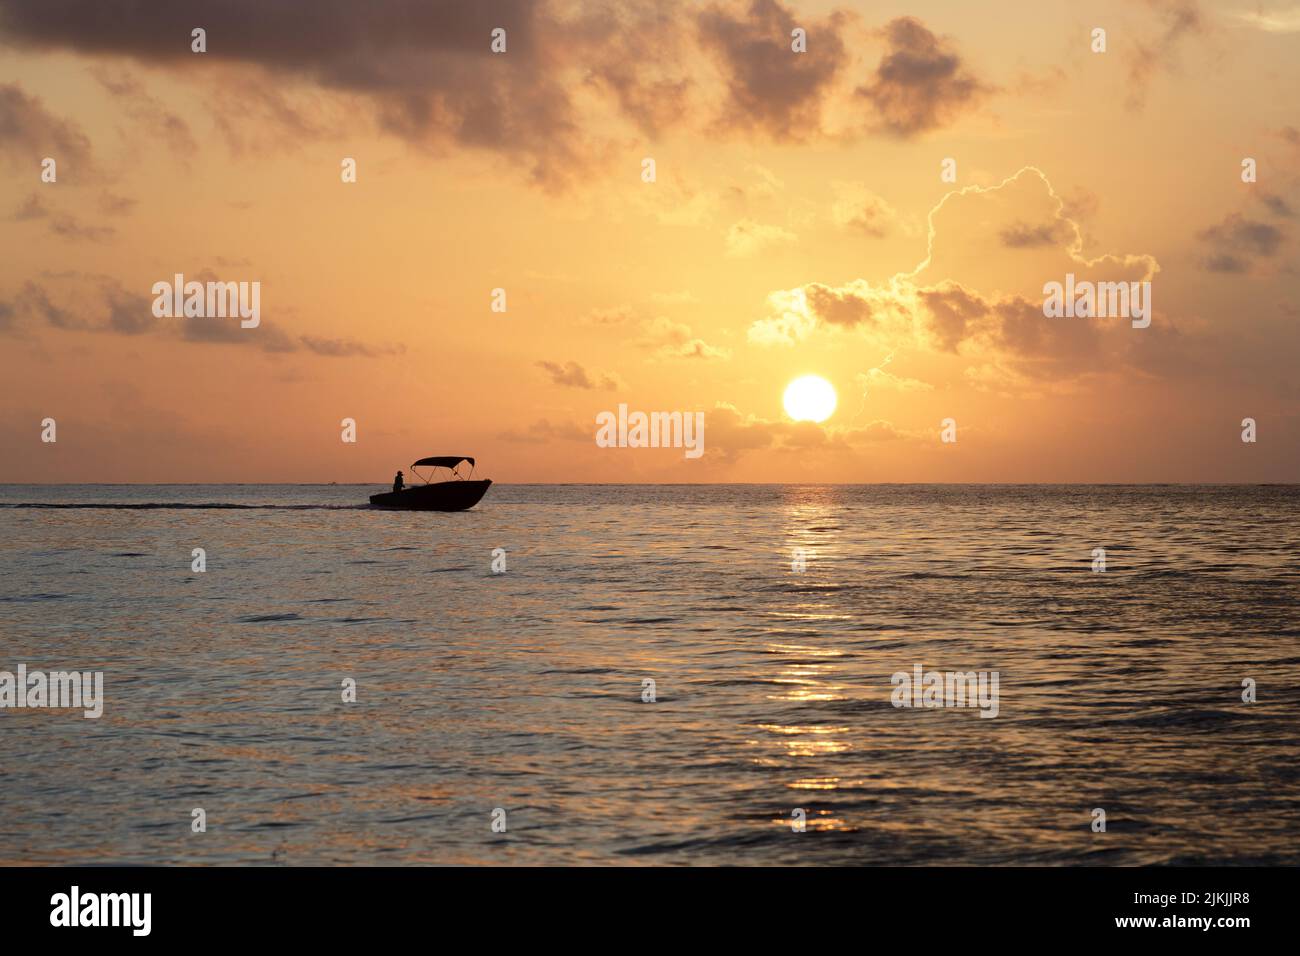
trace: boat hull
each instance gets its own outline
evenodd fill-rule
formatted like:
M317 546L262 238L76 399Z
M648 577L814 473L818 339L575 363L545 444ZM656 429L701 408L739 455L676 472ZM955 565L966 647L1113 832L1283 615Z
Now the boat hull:
M454 480L410 487L398 492L389 492L369 496L371 507L392 510L442 511L446 512L466 510L474 506L483 498L492 482L488 479Z

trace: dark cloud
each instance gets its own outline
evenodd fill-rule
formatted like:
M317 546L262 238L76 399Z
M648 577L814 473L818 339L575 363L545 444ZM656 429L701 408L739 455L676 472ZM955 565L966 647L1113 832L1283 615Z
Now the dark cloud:
M698 28L703 45L714 54L727 82L728 100L720 124L728 127L762 129L778 139L804 139L821 132L821 106L833 81L848 59L840 32L849 18L840 12L819 21L796 17L776 0L752 0L745 10L712 6L699 13ZM796 26L807 30L807 53L792 52L792 31Z
M336 338L328 339L304 335L298 338L304 348L316 354L331 357L378 357L405 353L405 347L400 345L392 346L372 346L353 339Z
M17 299L17 310L48 326L67 331L86 331L136 335L153 331L158 323L151 311L152 298L130 292L110 277L68 273L58 278L75 280L70 284L60 283L63 287L56 290L57 303L44 284L30 280L25 283Z
M0 154L8 158L13 165L29 168L33 177L39 176L41 161L47 157L55 159L60 180L66 176L83 178L91 164L91 142L76 125L58 118L46 109L40 99L27 95L18 84L0 84Z
M828 324L849 327L870 322L873 318L871 304L868 300L854 293L851 289L835 288L816 283L807 285L804 291L809 307L817 317Z
M303 351L326 358L378 358L403 354L407 350L402 344L387 344L373 345L349 338L327 338L305 335L292 335L263 317L257 327L245 329L236 319L186 318L171 321L179 322L179 334L186 342L250 346L268 353L281 354Z
M743 453L771 447L782 429L782 424L744 417L733 406L719 405L705 413L709 448L709 454L719 456L723 461L732 462Z
M553 384L583 389L597 389L612 390L617 387L617 381L610 375L599 375L594 378L577 362L571 361L560 363L548 361L539 361L535 364L547 372Z
M1094 369L1100 360L1102 328L1097 322L1086 320L1048 320L1044 317L1042 303L1028 300L1020 296L1011 296L992 303L993 323L987 331L989 341L1003 354L1003 359L1021 374L1032 378L1065 380ZM1136 337L1126 336L1122 341L1129 342Z
M237 318L171 318L163 321L174 325L183 340L191 343L252 346L269 353L288 353L297 351L298 345L294 339L264 317L256 328L244 329Z
M1259 193L1260 202L1264 204L1273 214L1283 218L1292 218L1294 215L1294 209L1284 198L1275 194L1267 193Z
M938 37L914 17L900 17L887 24L883 31L890 48L876 69L873 82L858 88L858 93L874 104L878 125L896 136L907 137L948 124L964 110L976 106L993 89L974 76L951 45Z
M0 0L0 21L9 43L35 49L74 49L83 53L133 57L146 65L236 63L294 76L330 89L363 94L372 100L380 127L418 141L445 139L514 155L530 163L534 179L548 185L575 175L580 165L574 147L576 112L556 70L566 37L550 13L550 4L519 0L397 0L360 4L350 0L317 0L308 12L292 5L254 0L228 0L219 4L186 3L105 5L91 0L50 0L38 4ZM507 30L507 53L497 55L490 51L491 31L498 26ZM198 25L207 31L207 53L191 52L191 30Z
M1010 248L1039 248L1067 244L1071 236L1071 229L1062 219L1053 222L1036 225L1020 222L1015 223L1000 231L999 238L1003 245Z
M122 196L109 192L104 192L101 196L99 205L102 212L107 215L118 216L130 214L138 203L136 199Z
M477 48L487 57L490 31L499 26L510 30L510 52L529 57L536 55L537 5L529 0L481 0L476 4L452 0L387 0L361 5L348 0L315 0L308 15L294 5L251 0L224 0L220 3L191 2L104 4L91 0L44 0L35 4L19 0L0 2L0 22L13 42L37 48L74 48L84 52L128 55L152 64L202 57L271 64L278 60L286 68L313 73L331 85L377 88L406 84L417 75L432 79L454 66L427 62L421 67L414 62L415 54L428 61L439 59L433 53L457 54ZM191 32L196 26L207 30L207 53L196 54L191 51Z
M1200 232L1197 237L1210 247L1203 263L1209 271L1239 274L1250 272L1253 261L1273 256L1285 238L1285 233L1271 224L1248 219L1236 212L1226 217L1223 221Z
M50 210L37 193L31 193L14 212L11 217L12 221L25 222L48 218Z
M53 327L66 330L82 329L87 327L87 323L67 309L52 302L46 290L42 285L30 280L25 282L18 299L20 308Z
M125 116L184 156L197 150L189 120L148 92L129 61L196 83L224 143L233 152L301 147L319 137L353 132L359 120L423 148L438 150L449 144L492 152L524 166L536 185L562 191L622 150L620 122L651 138L675 126L756 133L779 141L820 137L828 103L851 92L849 34L858 14L838 11L813 19L775 0L716 0L702 7L691 0L585 0L370 0L316 0L307 13L295 5L259 0L106 5L96 0L0 0L0 42L26 50L70 50L106 61L92 71ZM989 92L948 45L911 17L894 20L883 30L890 47L871 81L857 91L875 104L879 127L902 137L943 125ZM57 121L32 112L31 101L18 91L0 109L32 114L21 126L55 132ZM199 25L207 31L207 53L191 53L191 30ZM491 31L507 30L507 53L491 52ZM807 53L791 51L791 30L807 30ZM65 128L62 153L71 154L77 133Z
M50 217L50 231L57 236L76 241L84 241L97 242L111 238L117 232L113 227L84 224L70 215L58 214Z
M108 306L107 330L128 335L136 335L153 331L159 320L152 313L152 298L127 292L119 288L108 290L107 298Z
M51 207L39 193L31 193L11 216L12 220L18 222L45 221L51 234L71 240L98 241L110 238L116 233L113 227L86 224L69 214Z
M564 23L572 43L582 47L586 70L585 84L612 95L621 113L647 137L654 138L670 127L681 125L694 111L692 97L696 84L686 63L694 48L692 31L683 29L684 17L680 16L679 0L644 0L636 5L598 0L584 5L581 17ZM628 14L636 12L635 25L628 23Z
M971 293L956 283L944 282L935 287L918 290L918 296L928 311L928 329L942 350L956 352L959 345L968 335L971 324L988 313L990 307L979 295Z
M350 339L289 334L263 317L257 327L244 329L237 318L156 318L153 313L154 296L132 291L110 276L71 272L46 275L56 295L43 283L28 280L11 302L0 300L0 330L11 333L21 332L17 319L24 316L46 326L63 330L135 336L149 334L178 338L188 343L249 346L273 354L304 351L318 356L375 358L405 353L404 344L369 344ZM216 279L209 269L195 274L199 282Z

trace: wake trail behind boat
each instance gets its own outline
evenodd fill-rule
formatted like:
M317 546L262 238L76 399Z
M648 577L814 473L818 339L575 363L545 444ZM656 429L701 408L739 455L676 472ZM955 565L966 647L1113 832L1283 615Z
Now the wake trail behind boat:
M24 509L88 509L111 510L371 510L370 504L264 504L151 502L147 503L17 503L0 505L5 508Z

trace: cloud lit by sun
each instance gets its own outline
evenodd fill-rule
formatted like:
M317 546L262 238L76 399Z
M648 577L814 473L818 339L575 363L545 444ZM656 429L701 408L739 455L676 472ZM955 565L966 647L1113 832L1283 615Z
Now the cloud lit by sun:
M0 0L0 173L9 189L0 200L0 449L25 448L42 419L78 416L77 443L44 444L35 455L0 454L0 481L62 481L75 468L105 481L368 481L425 452L474 453L500 482L757 482L780 456L789 481L1293 481L1300 463L1293 356L1300 350L1300 128L1278 105L1300 80L1290 13L1235 14L1199 0L1097 0L1082 23L1071 4L864 4L835 0L478 1L470 4L315 4L307 31L294 5L247 1L119 5L110 24L91 0ZM630 409L707 416L706 455L610 455L596 442L596 415ZM176 277L261 290L256 324L154 311L155 287ZM1049 284L1068 289L1142 283L1143 318L1044 312ZM962 422L961 455L934 452L946 418ZM1269 439L1244 448L1229 425L1250 417ZM782 399L787 382L815 370L823 386ZM355 446L337 440L344 417L360 422ZM1095 50L1096 27L1110 26L1110 48ZM1168 409L1156 431L1142 409ZM191 48L195 28L206 29L205 53Z

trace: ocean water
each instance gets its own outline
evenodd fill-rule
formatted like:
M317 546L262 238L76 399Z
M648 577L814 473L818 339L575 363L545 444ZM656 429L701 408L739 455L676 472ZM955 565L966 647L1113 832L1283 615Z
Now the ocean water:
M8 486L0 486L0 670L103 670L106 702L98 721L68 710L0 709L0 863L249 864L1023 864L1300 863L1300 486L495 486L474 511L456 514L378 512L356 506L379 486ZM922 670L998 672L998 716L963 707L893 707L891 674ZM206 810L207 833L191 832L191 810ZM191 571L192 548L206 550L206 572ZM1092 571L1094 548L1106 549L1105 573ZM344 680L356 681L356 703L342 702ZM1105 810L1106 832L1092 831L1094 808ZM1244 680L1255 681L1257 702L1242 702ZM505 549L506 572L491 571L496 548ZM506 832L492 832L495 809L505 810ZM130 506L27 508L22 503Z

